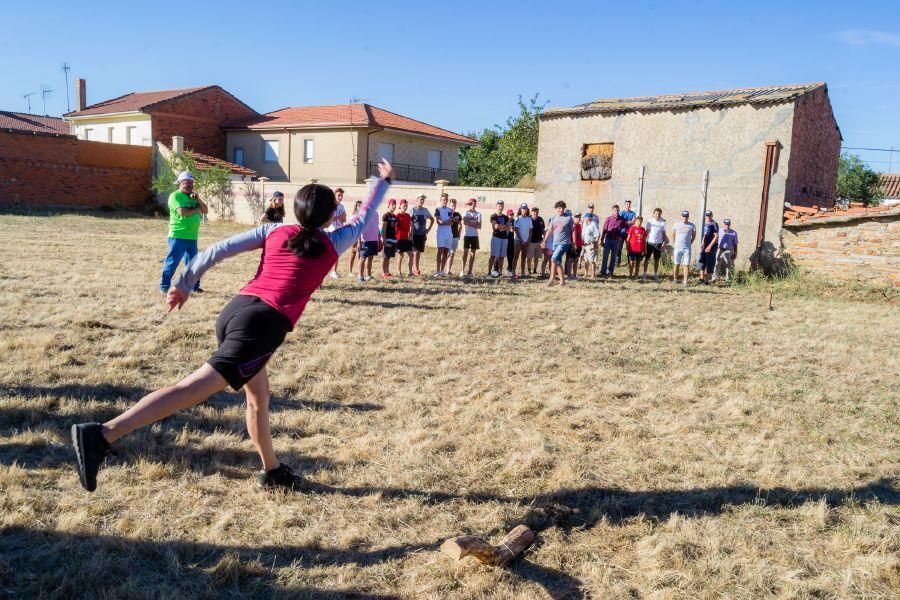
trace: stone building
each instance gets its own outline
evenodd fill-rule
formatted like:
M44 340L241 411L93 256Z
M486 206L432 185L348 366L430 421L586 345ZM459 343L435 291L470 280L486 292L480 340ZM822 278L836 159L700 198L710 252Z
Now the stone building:
M834 205L841 137L824 83L816 83L642 97L602 99L570 108L550 109L541 114L536 179L536 201L545 207L560 199L581 210L590 202L602 216L613 205L629 198L646 219L657 206L672 224L683 209L691 211L691 220L699 226L704 208L712 210L717 221L729 216L741 239L740 261L744 267L756 247L769 254L780 251L783 203L827 208Z

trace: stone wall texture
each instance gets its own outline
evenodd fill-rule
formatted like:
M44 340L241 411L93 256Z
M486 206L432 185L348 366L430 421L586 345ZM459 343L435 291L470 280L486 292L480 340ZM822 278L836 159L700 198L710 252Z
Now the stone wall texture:
M0 132L0 206L8 206L96 208L103 206L138 209L143 207L150 193L151 148L80 140L72 136L51 136Z
M219 124L233 119L251 117L257 113L220 88L215 87L167 102L156 108L147 109L151 117L152 139L171 145L172 136L183 136L185 140L185 148L215 157L226 158L226 136Z
M900 287L900 213L888 216L868 218L838 223L808 225L801 227L785 227L782 236L784 251L802 270L834 279L863 282L868 284Z

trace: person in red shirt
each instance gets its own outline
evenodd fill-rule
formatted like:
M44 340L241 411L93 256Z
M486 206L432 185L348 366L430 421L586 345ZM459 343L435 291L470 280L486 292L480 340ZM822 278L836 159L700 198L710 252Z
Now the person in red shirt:
M403 260L406 256L408 264L408 276L413 276L412 265L412 254L413 250L412 233L412 221L411 216L408 212L408 201L405 199L401 199L398 206L396 229L397 241L397 251L399 255L398 262L398 274L403 276Z
M643 219L639 216L635 218L634 223L627 231L626 236L626 241L628 253L629 275L630 280L636 278L638 274L639 265L646 251L647 237L647 231L642 225Z
M577 279L582 250L584 245L582 234L582 218L581 213L574 214L573 237L573 243L567 254L567 259L566 274L573 279Z

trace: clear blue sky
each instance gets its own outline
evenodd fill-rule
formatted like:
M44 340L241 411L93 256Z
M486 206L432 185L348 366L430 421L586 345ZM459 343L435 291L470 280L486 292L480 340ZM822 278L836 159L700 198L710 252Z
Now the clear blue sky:
M209 2L41 2L10 3L0 21L0 109L24 111L23 94L47 85L55 90L47 99L47 114L60 115L66 108L62 61L72 64L72 75L87 78L89 103L135 91L219 84L261 112L292 105L343 103L355 98L460 132L470 132L504 121L515 109L516 97L537 94L551 106L568 106L597 98L826 80L846 146L900 147L900 0L847 2L762 0L754 3L710 1L558 2L354 2ZM42 112L40 94L32 97L33 112ZM887 160L887 155L860 153L870 161Z

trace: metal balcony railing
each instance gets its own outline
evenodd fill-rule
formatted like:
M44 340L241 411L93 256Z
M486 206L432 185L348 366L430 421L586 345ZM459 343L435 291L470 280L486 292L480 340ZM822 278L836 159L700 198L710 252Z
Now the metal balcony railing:
M448 180L452 184L456 184L458 180L458 175L457 171L394 163L392 163L393 169L393 179L399 181L403 181L429 183L433 183L438 180ZM374 176L378 174L376 161L369 161L369 175Z

